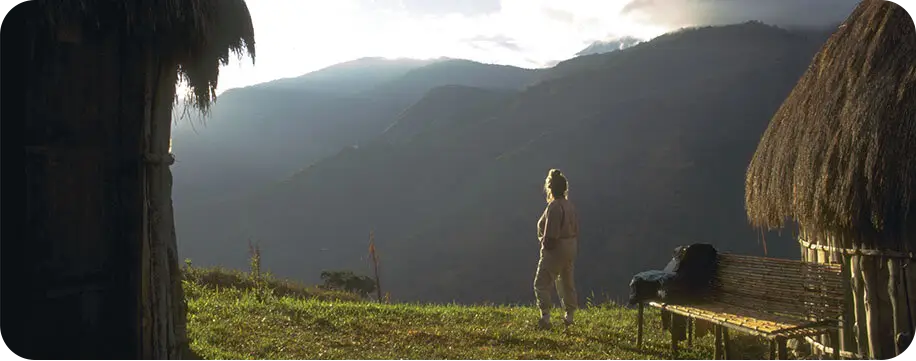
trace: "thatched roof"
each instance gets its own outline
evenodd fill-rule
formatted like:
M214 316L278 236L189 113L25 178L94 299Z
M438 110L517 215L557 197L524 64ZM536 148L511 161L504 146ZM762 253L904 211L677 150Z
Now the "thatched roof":
M771 121L749 166L746 181L746 210L752 224L769 229L782 227L787 220L794 220L807 232L826 232L847 239L855 239L855 245L900 248L907 243L916 246L916 219L912 208L916 205L916 38L913 21L903 8L891 2L876 0L864 0L830 38Z
M241 58L245 51L254 61L255 47L253 26L248 8L244 0L39 0L35 0L47 16L46 21L53 26L61 22L77 23L82 26L84 33L108 34L115 33L125 35L133 41L149 41L159 54L170 58L177 63L180 78L188 83L193 92L192 103L205 111L215 97L219 66L228 64L230 52Z

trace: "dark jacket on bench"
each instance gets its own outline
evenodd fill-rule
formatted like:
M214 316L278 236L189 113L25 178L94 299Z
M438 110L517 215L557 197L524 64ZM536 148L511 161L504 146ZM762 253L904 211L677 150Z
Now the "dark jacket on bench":
M631 292L629 301L631 305L642 302L651 301L657 301L685 303L701 299L709 287L715 273L717 251L710 244L694 244L686 247L679 247L675 249L674 256L663 270L654 270L642 272L635 275L630 283Z

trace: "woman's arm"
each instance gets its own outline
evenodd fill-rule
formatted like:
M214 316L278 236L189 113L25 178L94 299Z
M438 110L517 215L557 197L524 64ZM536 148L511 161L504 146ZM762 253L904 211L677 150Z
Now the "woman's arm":
M556 202L552 202L547 207L545 220L544 233L542 239L542 243L545 249L554 249L559 239L562 225L562 207Z

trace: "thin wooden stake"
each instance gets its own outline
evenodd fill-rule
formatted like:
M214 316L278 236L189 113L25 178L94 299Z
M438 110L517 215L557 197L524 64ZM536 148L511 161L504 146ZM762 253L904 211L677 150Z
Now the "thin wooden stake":
M862 268L862 256L858 255L853 255L850 262L851 282L853 297L854 317L851 321L858 353L860 355L869 355L868 345L866 311L864 299L865 295L865 289Z
M782 360L786 360L788 355L787 348L787 340L781 337L776 339L777 347L777 359Z
M672 358L676 358L678 353L678 341L676 337L675 329L674 324L674 318L676 317L673 313L672 316L671 326L669 329L669 331L671 335L671 344Z
M900 270L898 261L894 259L887 259L888 277L888 294L891 305L891 309L893 328L893 335L895 340L897 335L906 331L905 320L906 316L901 303L899 290L900 280ZM897 343L894 341L894 356L899 355L902 351Z
M691 318L687 318L687 343L688 347L692 347L693 345L694 331L694 320L691 316Z
M864 282L864 295L869 351L868 358L875 359L884 359L880 345L879 328L881 327L880 320L880 311L878 293L878 277L877 273L878 269L872 257L861 257L862 274Z
M878 299L878 320L879 324L878 333L876 337L881 353L881 359L889 359L895 356L895 348L894 310L892 306L892 298L888 291L891 283L888 257L873 257L876 266L877 284L876 292Z
M853 277L851 264L854 257L843 254L837 255L841 257L843 268L843 289L846 290L844 298L845 306L842 318L842 326L840 335L841 351L855 352L856 342L854 329L855 319L855 305L854 307L855 290L851 287Z
M719 360L723 358L722 341L722 326L716 325L714 328L715 342L715 346L714 359Z
M643 334L644 312L644 304L641 302L639 302L638 307L638 321L637 344L637 349L641 349L642 347Z
M369 236L369 249L370 257L373 263L374 268L374 272L376 284L377 294L377 300L379 303L384 302L382 296L382 291L380 283L380 279L378 269L378 265L379 263L374 242L374 232L370 231Z

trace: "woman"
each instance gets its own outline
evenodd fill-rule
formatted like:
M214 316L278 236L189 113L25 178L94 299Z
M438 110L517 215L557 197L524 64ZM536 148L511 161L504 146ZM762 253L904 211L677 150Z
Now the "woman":
M550 291L558 281L556 288L565 311L564 322L568 327L573 321L573 314L577 308L577 297L573 277L574 263L577 252L578 220L576 211L572 203L568 199L568 181L559 169L551 169L546 179L544 189L548 204L538 223L538 238L541 244L539 261L534 283L535 297L542 316L538 324L541 328L550 329L550 312L552 305Z

